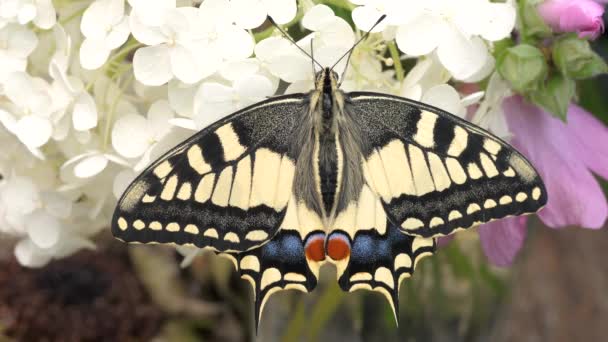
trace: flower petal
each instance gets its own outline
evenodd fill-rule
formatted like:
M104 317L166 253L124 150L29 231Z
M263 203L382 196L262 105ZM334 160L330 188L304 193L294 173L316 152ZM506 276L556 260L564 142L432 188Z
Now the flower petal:
M133 61L134 73L136 79L145 85L156 86L167 83L172 78L171 63L169 56L169 50L167 46L161 45L139 48L135 53Z
M137 174L133 170L129 169L125 169L120 172L115 176L113 184L113 193L116 199L119 199L123 193L129 185L135 178Z
M572 225L596 229L602 227L608 215L608 205L602 190L597 181L587 168L585 157L587 153L578 140L572 137L570 124L566 124L548 113L526 102L516 95L504 101L504 108L508 124L513 134L512 144L525 154L537 169L545 183L548 193L548 204L539 214L540 218L550 227L557 228Z
M603 178L608 180L608 151L605 146L608 146L608 129L604 124L582 108L576 105L572 104L569 109L568 114L568 126L571 139L577 140L580 145L580 152L579 156L588 167Z
M73 110L72 119L73 124L75 129L79 131L83 131L91 129L97 126L98 114L95 102L93 98L90 94L86 92L82 92L75 101Z
M527 233L527 229L526 225L527 221L527 217L508 217L500 220L485 224L479 227L479 234L482 248L485 254L491 263L497 266L508 266L512 264L517 254L522 247Z
M59 240L59 238L61 227L60 223L58 219L50 215L43 210L38 210L31 214L30 214L26 220L26 227L28 235L34 244L41 248L52 248Z
M329 7L321 4L322 5L316 5L307 11L301 21L303 27L309 30L313 31L317 31L322 29L326 25L333 21L335 17L333 10Z
M396 34L396 41L400 50L409 55L416 56L420 56L428 54L438 47L441 41L447 30L446 25L444 20L437 16L428 14L430 15L419 15L407 24L399 27Z
M447 30L437 51L437 54L441 62L450 72L455 78L460 80L469 78L485 67L486 61L490 56L485 45L482 40L478 37L467 38L459 32L454 30Z
M104 170L108 164L108 160L105 156L98 154L94 154L83 159L75 165L74 170L74 175L79 178L89 178L94 176L98 174Z
M33 115L29 115L22 118L16 123L15 128L16 135L24 144L30 148L37 148L47 143L51 136L53 127L51 123L48 119Z
M167 134L171 128L168 124L169 120L174 117L174 113L169 104L168 100L158 100L153 103L150 107L147 114L148 122L148 126L152 135L154 140L160 140L163 136Z
M464 108L461 103L460 96L456 90L451 86L447 84L440 84L442 85L435 86L431 88L424 94L422 98L422 102L427 103L431 105L439 108L456 115L463 117L465 113L464 112Z
M262 1L258 0L232 0L230 3L231 12L237 25L245 29L252 29L262 25L266 19L267 14L266 9Z
M126 158L135 158L141 156L149 147L154 134L149 131L147 120L143 116L136 114L129 114L122 117L115 122L112 132L112 145L119 154Z
M20 240L16 245L14 252L16 258L20 264L29 267L41 267L47 264L51 259L51 254L45 253L38 247L28 238Z
M297 7L296 0L263 0L264 6L268 11L268 15L272 17L274 21L278 24L286 24L295 18L297 11Z

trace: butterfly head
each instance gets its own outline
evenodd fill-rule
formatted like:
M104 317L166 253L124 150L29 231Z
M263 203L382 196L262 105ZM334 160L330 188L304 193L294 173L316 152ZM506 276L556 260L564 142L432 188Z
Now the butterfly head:
M338 89L338 85L339 75L330 68L326 67L319 71L315 75L315 89L317 89L325 91L330 92L334 89Z

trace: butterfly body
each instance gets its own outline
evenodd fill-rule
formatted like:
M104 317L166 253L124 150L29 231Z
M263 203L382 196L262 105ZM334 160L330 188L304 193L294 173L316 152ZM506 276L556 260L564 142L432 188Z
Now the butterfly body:
M395 96L365 92L346 93L338 89L336 73L327 68L316 74L316 88L309 93L279 96L245 108L209 126L177 146L147 168L127 189L119 201L112 223L112 234L125 241L188 244L213 250L232 259L243 278L251 281L255 294L256 319L270 294L283 289L313 290L322 264L330 262L336 266L340 286L347 291L362 289L378 291L386 297L396 314L400 282L412 274L418 261L436 250L434 238L507 216L534 212L546 203L547 195L541 179L527 160L505 142L476 126L434 107Z

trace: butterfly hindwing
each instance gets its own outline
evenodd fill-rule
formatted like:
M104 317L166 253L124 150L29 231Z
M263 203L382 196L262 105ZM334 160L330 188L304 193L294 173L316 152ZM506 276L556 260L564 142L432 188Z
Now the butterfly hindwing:
M177 146L150 166L132 182L119 201L112 222L112 231L115 236L127 242L193 244L199 247L210 247L218 251L244 251L260 245L275 235L284 216L291 192L297 156L292 151L289 137L306 107L303 95L288 95L264 101L242 110L209 126Z
M536 171L524 157L509 145L491 134L461 119L443 111L414 101L388 95L361 92L350 93L346 101L345 110L361 130L361 146L364 157L363 167L366 179L381 198L389 220L406 233L426 237L446 235L460 229L508 216L534 212L541 208L547 201L546 189Z
M388 222L384 233L374 229L356 231L354 238L350 239L350 256L346 259L343 267L338 266L338 282L343 291L354 291L360 289L373 290L381 293L387 298L396 317L398 316L398 297L399 287L403 280L411 276L419 260L434 253L436 244L432 238L426 238L404 234L398 227ZM331 234L343 234L340 230Z
M242 278L247 279L253 288L256 325L259 321L264 306L270 296L279 291L292 289L304 292L310 292L315 288L318 280L318 266L313 262L308 261L305 255L305 244L297 230L281 230L269 241L260 247L241 253L232 255Z

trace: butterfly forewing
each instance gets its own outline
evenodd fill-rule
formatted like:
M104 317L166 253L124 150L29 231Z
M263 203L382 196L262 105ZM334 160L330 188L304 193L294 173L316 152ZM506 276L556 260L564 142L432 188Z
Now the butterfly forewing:
M133 181L120 199L112 221L112 231L115 236L127 242L193 244L199 247L210 247L219 251L244 251L262 244L270 239L277 233L290 198L297 156L290 152L290 137L298 120L306 109L303 95L289 95L258 103L211 125L179 145L155 162Z
M482 223L508 216L535 212L547 202L546 190L536 171L522 155L500 139L461 119L439 109L402 98L382 94L361 92L350 93L345 103L345 111L361 131L361 148L363 155L363 170L366 180L382 200L388 219L399 227L404 233L428 237L444 235Z

